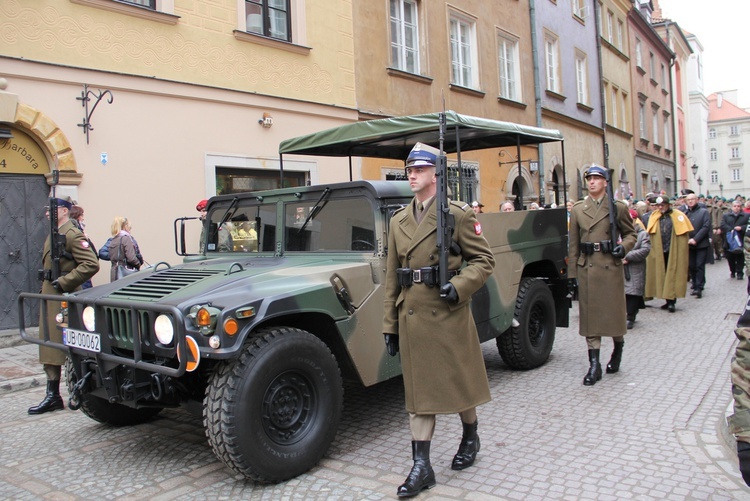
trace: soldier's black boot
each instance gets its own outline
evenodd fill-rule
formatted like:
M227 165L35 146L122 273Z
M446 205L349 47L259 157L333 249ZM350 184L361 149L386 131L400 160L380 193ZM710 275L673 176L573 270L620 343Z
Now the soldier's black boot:
M620 342L614 341L614 348L612 353L611 358L606 368L606 373L610 374L617 373L619 369L621 361L623 348L624 346L624 341Z
M583 385L589 386L593 385L602 378L602 369L599 360L600 350L596 349L597 350L588 350L590 364L590 368L583 380Z
M435 475L429 459L430 441L412 441L413 458L414 464L404 483L398 487L397 492L398 497L411 497L415 496L425 489L430 489L436 485Z
M463 435L457 452L453 459L451 468L454 470L463 470L473 465L476 457L480 449L480 441L477 433L478 421L473 422L475 423L469 424L463 423Z
M47 380L47 388L46 395L42 402L36 406L29 408L27 412L32 415L39 414L64 409L63 400L59 392L60 380L53 381Z

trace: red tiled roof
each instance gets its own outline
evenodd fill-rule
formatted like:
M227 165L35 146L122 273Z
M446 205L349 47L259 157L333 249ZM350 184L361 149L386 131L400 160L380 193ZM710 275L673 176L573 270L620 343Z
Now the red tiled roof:
M721 109L718 106L718 93L714 93L707 97L709 104L709 112L708 121L715 121L728 120L738 118L750 118L750 114L729 101L723 96Z

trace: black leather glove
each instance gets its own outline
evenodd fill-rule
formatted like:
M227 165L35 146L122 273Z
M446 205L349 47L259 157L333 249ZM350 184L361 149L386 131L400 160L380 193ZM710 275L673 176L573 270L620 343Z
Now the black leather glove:
M739 469L746 484L750 487L750 443L742 441L737 441L737 447L739 463Z
M388 354L391 356L395 356L399 351L399 336L396 334L391 334L385 333L384 336Z
M448 282L441 287L440 292L440 296L448 302L451 303L457 303L459 299L457 291L452 283Z
M64 292L62 287L59 283L57 279L56 279L51 282L52 287L56 290L60 292Z
M620 259L624 258L626 254L625 250L623 246L618 244L612 249L611 253L613 257Z

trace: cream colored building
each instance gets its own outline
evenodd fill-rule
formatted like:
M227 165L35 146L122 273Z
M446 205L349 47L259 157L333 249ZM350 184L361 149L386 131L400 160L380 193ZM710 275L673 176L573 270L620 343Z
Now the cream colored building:
M599 3L600 13L600 32L602 63L602 89L606 115L605 140L608 150L608 167L614 171L614 178L618 182L612 187L618 199L628 199L637 193L633 139L633 127L631 109L631 84L628 22L627 17L632 5L630 0L605 0Z
M196 216L195 203L217 193L279 186L278 143L284 139L357 120L352 9L350 0L292 0L277 2L154 0L150 8L147 0L124 2L107 0L6 0L0 3L0 30L4 35L0 52L0 124L4 167L0 172L3 187L27 186L37 195L26 198L27 207L16 207L18 214L29 214L18 233L33 234L37 241L18 250L17 259L27 274L35 277L44 233L44 206L53 167L61 171L57 195L76 199L86 210L87 232L97 247L107 240L114 215L127 216L147 262L175 262L172 222L180 216ZM348 163L344 159L284 158L285 184L328 183L348 179ZM27 280L5 285L20 291L38 287L38 281ZM94 283L108 282L109 263L103 261ZM2 206L0 220L5 228L11 214ZM0 258L3 270L13 265Z

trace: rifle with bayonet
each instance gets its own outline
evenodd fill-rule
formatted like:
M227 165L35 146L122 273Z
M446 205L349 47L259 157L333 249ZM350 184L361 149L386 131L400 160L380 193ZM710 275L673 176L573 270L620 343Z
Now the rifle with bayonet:
M618 244L618 238L620 234L616 221L617 208L613 193L612 182L612 178L613 170L609 169L605 169L607 173L607 180L606 191L609 201L610 242L610 252L612 256L618 259L624 258L625 254L624 247L620 244ZM629 270L627 274L629 275Z
M439 151L436 164L437 191L436 196L437 212L436 210L437 222L438 274L440 288L440 296L446 300L456 302L458 298L456 291L449 283L449 253L460 255L460 247L452 239L455 226L455 217L451 214L448 196L448 174L447 159L444 149L444 142L446 122L446 116L444 111L439 114Z

